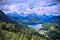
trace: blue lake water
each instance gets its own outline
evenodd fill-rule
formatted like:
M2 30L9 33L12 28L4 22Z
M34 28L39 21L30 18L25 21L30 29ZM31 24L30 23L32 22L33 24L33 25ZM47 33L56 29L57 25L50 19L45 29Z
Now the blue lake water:
M34 25L27 25L32 28L39 29L42 27L42 24L38 24Z

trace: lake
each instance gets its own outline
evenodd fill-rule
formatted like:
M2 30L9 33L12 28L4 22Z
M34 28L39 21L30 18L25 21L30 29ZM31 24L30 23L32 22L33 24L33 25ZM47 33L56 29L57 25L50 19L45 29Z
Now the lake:
M32 28L39 29L42 27L42 24L38 24L34 25L27 25Z

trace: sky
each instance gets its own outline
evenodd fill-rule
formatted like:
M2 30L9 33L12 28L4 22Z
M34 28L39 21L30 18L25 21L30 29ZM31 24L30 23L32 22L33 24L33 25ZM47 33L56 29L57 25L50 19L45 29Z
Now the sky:
M0 0L0 10L3 10L7 15L7 13L11 13L16 12L18 14L22 13L27 14L35 13L39 15L44 15L42 14L51 15L60 15L60 0Z

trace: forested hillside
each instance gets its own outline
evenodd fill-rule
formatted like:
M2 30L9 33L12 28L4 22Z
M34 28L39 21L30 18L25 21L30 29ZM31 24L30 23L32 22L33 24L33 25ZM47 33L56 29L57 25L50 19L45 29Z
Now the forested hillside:
M30 28L25 25L26 26L20 25L18 26L15 24L8 23L8 24L4 22L0 22L0 40L47 40L47 38L46 38L41 35L34 29ZM25 28L24 29L24 27L25 27Z

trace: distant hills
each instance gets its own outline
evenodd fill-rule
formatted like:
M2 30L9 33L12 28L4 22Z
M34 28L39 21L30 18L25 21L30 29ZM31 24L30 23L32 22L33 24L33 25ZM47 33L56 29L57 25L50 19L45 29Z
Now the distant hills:
M23 18L23 17L19 15L15 12L13 13L8 13L7 16L14 20L18 20Z
M25 15L24 13L18 14L16 12L10 13L5 14L4 12L0 10L0 21L6 22L9 23L18 23L31 25L34 24L38 24L46 22L56 22L57 24L57 21L59 25L60 23L59 24L60 18L60 16L51 16L53 15L48 16L44 14L45 15L38 15L35 13L33 13Z
M58 23L60 26L60 16L54 16L50 18L49 21L53 23Z
M14 13L8 13L7 16L18 22L22 23L23 24L27 24L31 25L34 24L38 24L46 22L51 22L51 21L56 19L56 21L58 17L58 20L60 16L51 16L53 15L48 16L44 14L45 15L37 15L36 13L32 13L26 16L25 17L24 13L21 13L19 16L16 12ZM21 15L22 15L22 16L21 17Z

